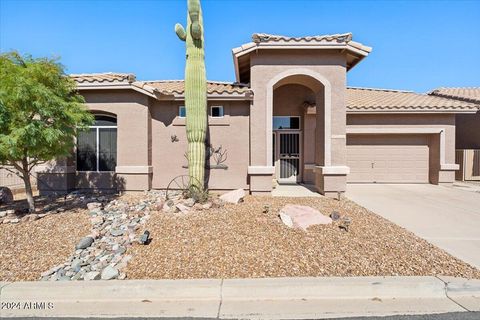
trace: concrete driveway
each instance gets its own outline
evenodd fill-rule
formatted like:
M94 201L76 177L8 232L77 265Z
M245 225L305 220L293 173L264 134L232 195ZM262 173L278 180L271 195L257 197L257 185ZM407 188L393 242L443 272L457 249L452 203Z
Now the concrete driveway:
M403 227L446 251L452 255L480 269L480 193L467 191L451 186L439 186L424 184L349 184L347 188L346 196L362 206Z

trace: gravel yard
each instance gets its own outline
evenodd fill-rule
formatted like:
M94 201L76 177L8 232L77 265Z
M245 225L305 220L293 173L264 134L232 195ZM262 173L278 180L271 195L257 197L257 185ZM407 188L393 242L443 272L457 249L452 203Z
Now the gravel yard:
M0 281L7 281L38 280L41 273L53 266L62 262L71 255L75 245L82 237L90 232L90 224L87 211L82 209L72 209L72 210L46 216L38 220L32 221L22 222L15 224L0 224Z
M132 244L125 254L133 256L124 271L128 279L228 278L302 276L356 276L379 275L433 275L438 274L480 279L480 271L468 265L401 228L348 200L338 201L324 197L310 198L253 197L248 195L243 203L236 205L228 204L206 210L194 210L184 214L151 210L146 225L141 226L137 234L149 229L152 240L149 245ZM38 280L41 273L65 261L71 257L79 240L92 232L92 213L85 209L85 204L56 207L52 202L50 212L55 212L33 221L23 219L18 223L0 223L0 281ZM334 210L351 219L349 231L342 230L338 221L332 224L309 227L308 232L286 227L278 217L280 209L287 204L298 204L311 206L328 216ZM145 201L146 194L125 195L117 199L133 204ZM270 209L264 213L265 206Z
M326 198L270 198L247 196L244 203L181 215L153 212L146 226L151 233L152 241L148 246L135 245L126 251L134 257L128 264L126 272L129 279L223 278L313 276L434 275L438 274L480 279L480 271L468 265L401 228L348 200L338 201ZM338 222L328 225L311 227L308 232L287 228L278 217L278 212L286 203L309 205L328 215L334 210L349 217L352 221L348 232L339 228ZM271 206L268 213L262 212L265 205Z

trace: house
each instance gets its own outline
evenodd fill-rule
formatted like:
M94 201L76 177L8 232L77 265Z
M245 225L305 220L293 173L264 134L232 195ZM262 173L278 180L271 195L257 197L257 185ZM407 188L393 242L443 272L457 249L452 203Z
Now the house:
M275 179L278 183L302 183L314 185L321 194L334 197L345 191L347 183L453 183L458 166L455 162L455 117L459 115L473 116L477 111L477 102L396 90L346 87L347 72L368 56L372 49L352 40L352 34L342 34L308 37L290 37L255 33L250 42L232 50L236 79L234 83L208 82L209 143L212 147L207 167L208 187L212 190L247 189L253 194L270 194ZM96 116L96 125L78 136L76 155L37 169L43 192L90 188L130 190L165 189L175 177L187 174L184 95L184 82L175 80L139 81L131 74L104 73L72 75L89 108Z
M480 110L475 114L456 114L456 162L461 167L456 173L456 180L475 180L480 181ZM433 90L429 93L431 95L468 102L480 105L480 87L474 88L440 88Z

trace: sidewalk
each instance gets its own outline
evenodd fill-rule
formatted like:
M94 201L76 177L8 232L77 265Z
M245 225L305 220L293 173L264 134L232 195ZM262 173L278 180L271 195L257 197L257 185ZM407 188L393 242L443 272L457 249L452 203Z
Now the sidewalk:
M480 280L470 280L448 277L365 277L335 278L326 278L216 279L182 280L137 280L115 281L65 282L30 282L0 283L1 317L195 317L229 319L303 319L363 316L381 316L390 315L480 311Z

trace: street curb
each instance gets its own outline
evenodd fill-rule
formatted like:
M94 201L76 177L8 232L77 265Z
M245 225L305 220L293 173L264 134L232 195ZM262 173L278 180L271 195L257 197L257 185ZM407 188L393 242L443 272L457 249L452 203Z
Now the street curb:
M0 296L3 308L1 317L154 317L184 317L262 319L303 319L323 317L340 317L355 316L436 313L467 311L480 309L480 280L471 280L447 277L326 277L324 278L269 278L247 279L145 280L52 282L14 282L1 287ZM36 309L32 308L32 303L40 303Z

